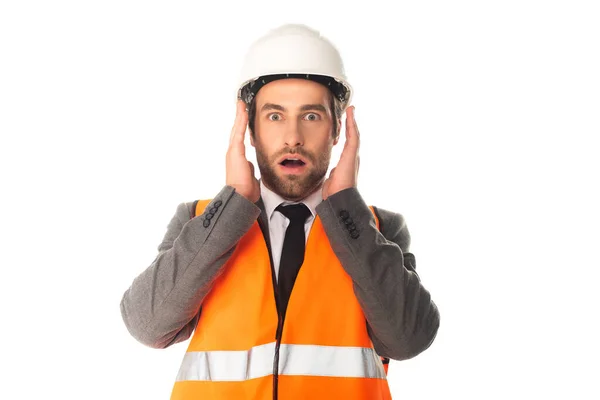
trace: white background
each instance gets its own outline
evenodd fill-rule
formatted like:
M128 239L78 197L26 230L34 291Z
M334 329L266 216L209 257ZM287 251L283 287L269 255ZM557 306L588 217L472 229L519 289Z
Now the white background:
M598 190L600 115L600 15L594 1L414 1L391 6L384 2L248 1L242 3L122 1L5 1L0 7L1 256L0 399L64 398L71 399L167 399L187 343L164 350L148 349L129 336L120 317L119 300L133 279L151 263L178 203L216 195L225 182L225 152L234 118L236 79L244 52L254 39L284 22L304 23L322 31L341 51L355 94L354 103L362 140L359 189L367 203L403 213L411 231L418 272L441 312L441 326L435 343L413 360L391 363L389 378L394 399L537 399L546 398L599 399L598 291L600 200ZM343 141L335 149L331 166L338 161ZM247 140L249 159L256 160Z

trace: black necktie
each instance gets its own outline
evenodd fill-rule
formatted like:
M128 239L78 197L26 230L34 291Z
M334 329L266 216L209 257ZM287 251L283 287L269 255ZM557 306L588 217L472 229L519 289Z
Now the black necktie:
M305 230L304 226L307 218L311 215L311 211L304 204L300 203L287 206L280 205L275 209L286 216L290 221L286 231L282 251L279 268L279 276L278 283L281 314L285 315L291 291L300 268L304 260L305 246Z

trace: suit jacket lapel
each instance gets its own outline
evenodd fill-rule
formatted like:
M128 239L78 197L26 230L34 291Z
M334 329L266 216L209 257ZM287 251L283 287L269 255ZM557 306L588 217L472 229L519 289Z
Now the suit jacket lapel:
M260 227L264 237L269 253L271 260L271 264L273 264L272 260L271 249L270 237L269 228L268 218L266 214L264 203L261 196L255 204L261 209L261 213L259 214L258 221Z

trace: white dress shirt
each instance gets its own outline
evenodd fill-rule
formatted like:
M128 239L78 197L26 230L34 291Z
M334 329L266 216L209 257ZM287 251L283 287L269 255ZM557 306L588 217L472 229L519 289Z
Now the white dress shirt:
M261 178L260 183L261 196L265 207L265 210L268 220L271 248L276 279L278 279L278 273L283 244L286 230L290 222L288 218L278 211L274 210L282 203L285 205L303 203L308 207L312 215L308 217L305 223L305 239L306 241L316 215L316 207L322 200L322 188L317 190L310 195L299 202L294 202L286 200L266 187Z

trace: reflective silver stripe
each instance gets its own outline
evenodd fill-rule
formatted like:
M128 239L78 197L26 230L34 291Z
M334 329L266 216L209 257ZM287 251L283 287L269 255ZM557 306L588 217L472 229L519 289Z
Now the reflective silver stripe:
M178 381L192 380L209 381L240 381L267 376L273 374L273 363L275 351L275 342L263 345L254 347L247 351L217 351L195 352L187 352L184 357L183 361L176 379Z
M299 375L345 377L374 378L382 379L386 377L384 368L380 358L372 348L307 345L281 345L280 349L279 370L279 375Z
M288 345L282 344L280 348L279 375L295 375L374 378L385 379L386 375L380 358L372 348L307 345ZM224 351L186 352L176 381L192 380L209 381L240 381L267 376L272 374L275 349L275 342L259 346L246 351Z

